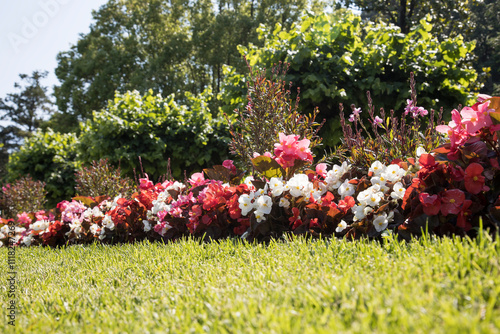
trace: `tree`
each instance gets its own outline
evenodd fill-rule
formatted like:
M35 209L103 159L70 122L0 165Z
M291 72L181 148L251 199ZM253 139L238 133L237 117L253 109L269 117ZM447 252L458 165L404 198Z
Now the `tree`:
M283 30L281 26L260 28L261 37L265 42L263 47L242 48L251 66L258 65L268 68L279 62L291 63L286 79L292 82L295 87L300 87L301 98L300 103L303 112L310 113L315 107L319 107L320 113L318 119L326 118L327 122L321 133L326 145L336 145L339 134L339 102L347 106L353 104L363 108L367 105L366 92L370 90L374 105L378 108L393 109L400 113L406 105L406 100L410 98L409 85L410 72L415 72L419 104L429 108L450 110L460 104L466 104L471 91L477 88L477 74L470 63L469 54L474 46L470 43L465 43L461 36L441 42L431 35L432 25L424 19L407 34L401 34L400 29L394 25L364 21L360 17L348 12L341 11L328 15L307 15L289 30ZM231 92L238 90L229 88L224 91Z
M137 90L143 94L150 89L165 96L176 93L177 98L183 99L181 92L187 91L196 95L211 87L212 92L217 96L223 76L223 64L229 64L244 70L245 66L237 49L237 45L261 44L255 30L260 24L273 25L277 22L288 28L305 9L312 8L319 11L325 6L321 0L267 0L263 1L249 0L201 0L197 1L179 0L122 0L110 0L93 14L94 20L89 33L82 36L69 51L59 53L56 74L61 83L55 90L56 102L63 115L76 116L80 120L91 117L92 111L105 108L108 100L113 98L115 91Z
M498 96L500 93L500 2L496 0L486 0L484 1L475 1L471 7L471 15L468 21L474 22L475 27L471 34L465 36L467 41L475 41L477 47L473 50L478 60L473 63L475 68L481 76L481 80L485 85L481 91L486 94Z
M52 103L47 95L47 87L42 86L40 81L47 76L47 72L34 71L31 76L24 74L19 75L22 81L21 83L15 83L14 87L20 92L14 93L8 93L4 100L0 98L0 120L5 121L6 126L0 126L1 141L0 152L0 176L5 172L4 166L8 159L9 153L18 148L25 138L29 138L33 133L37 129L41 126L45 116L52 112Z
M475 22L469 22L470 6L481 1L475 0L343 0L342 2L346 7L353 6L361 10L363 18L369 19L373 21L381 20L388 23L391 23L400 27L402 33L409 33L412 27L419 24L420 20L428 16L430 17L430 22L433 26L433 35L443 40L449 37L455 37L460 34L465 35L469 33L474 29Z
M473 62L475 68L479 75L479 80L484 86L480 92L492 95L500 95L500 2L496 0L393 0L343 0L342 3L346 6L353 6L361 10L362 17L374 21L381 20L385 22L394 24L400 27L402 32L406 34L424 17L428 17L433 27L431 33L441 41L461 35L466 42L473 42L477 45L470 56L476 58Z

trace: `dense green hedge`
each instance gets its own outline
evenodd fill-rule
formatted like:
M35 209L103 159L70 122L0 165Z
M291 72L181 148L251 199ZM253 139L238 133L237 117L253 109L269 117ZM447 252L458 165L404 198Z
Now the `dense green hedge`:
M164 98L150 91L142 96L136 91L116 94L115 99L109 102L107 108L94 113L92 118L81 124L80 142L78 147L81 161L86 164L105 157L113 165L120 165L122 170L130 176L139 165L139 155L145 170L148 174L158 177L167 172L169 157L173 176L178 179L183 177L185 169L188 174L206 167L222 163L228 154L229 133L226 120L219 114L212 116L207 106L209 96L208 92L197 96L186 93L187 105L181 105L176 103L173 95Z

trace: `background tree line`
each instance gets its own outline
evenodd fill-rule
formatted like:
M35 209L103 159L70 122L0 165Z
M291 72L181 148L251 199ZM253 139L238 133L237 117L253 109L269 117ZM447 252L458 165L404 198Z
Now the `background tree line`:
M337 130L338 103L366 105L365 91L371 90L377 107L401 107L408 97L408 73L413 70L417 76L420 101L428 107L452 108L459 103L466 103L473 93L500 94L500 3L492 0L479 1L359 0L334 1L314 0L218 0L147 0L110 0L94 13L90 33L81 36L70 49L59 53L55 72L60 82L54 89L53 104L42 82L44 71L20 76L22 82L14 87L17 91L0 100L1 117L10 124L1 127L0 173L7 182L28 173L46 181L51 177L55 199L58 195L56 184L66 184L79 166L91 163L90 159L107 158L115 164L138 165L137 155L145 156L152 174L158 175L169 157L177 157L180 151L174 140L191 142L192 138L214 137L213 141L197 139L196 147L217 151L217 156L209 154L199 161L176 165L176 174L215 163L228 155L220 149L227 140L227 122L221 115L245 105L247 70L244 55L253 66L270 68L280 60L291 64L286 79L301 89L301 110L309 114L316 106L320 108L319 118L326 118L328 122L322 133L326 144L335 145L338 140ZM184 117L197 122L208 119L209 128L187 124ZM145 145L129 145L118 151L124 137ZM173 131L180 124L191 131L191 135ZM349 7L361 12L360 18L348 12ZM124 113L124 108L136 108L136 113ZM107 150L98 144L103 140L109 144ZM85 136L85 145L79 140ZM163 166L157 170L152 166Z

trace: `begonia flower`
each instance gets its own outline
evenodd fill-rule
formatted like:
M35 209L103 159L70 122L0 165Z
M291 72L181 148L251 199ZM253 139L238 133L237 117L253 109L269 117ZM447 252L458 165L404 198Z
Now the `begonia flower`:
M459 189L453 189L446 191L442 194L441 199L441 212L445 217L449 214L457 214L460 212L460 208L465 199L465 193Z
M401 182L396 182L393 187L393 191L391 193L391 197L394 199L403 199L405 194L406 190L403 186Z
M140 182L139 187L142 190L147 190L153 188L154 186L153 182L149 180L149 175L148 177L147 173L145 178L140 178L139 181Z
M335 232L340 233L346 229L347 227L347 223L343 220L341 220L341 221L337 226L335 230Z
M338 192L342 197L343 198L347 196L351 196L355 193L356 187L355 185L349 183L349 180L346 179L338 189Z
M203 172L196 172L198 173L193 173L191 177L188 181L191 185L195 187L198 186L205 184L205 180Z
M419 199L421 204L422 204L424 213L429 216L437 215L439 212L441 208L441 200L438 195L428 195L430 194L424 192L419 195Z
M482 174L484 168L480 164L476 163L472 163L465 169L465 175L464 179L465 183L465 187L467 191L473 194L477 194L481 192L484 188L485 184L485 178Z
M389 222L388 221L387 215L388 214L384 213L383 214L376 216L373 221L373 224L377 232L380 232L386 229L388 225Z

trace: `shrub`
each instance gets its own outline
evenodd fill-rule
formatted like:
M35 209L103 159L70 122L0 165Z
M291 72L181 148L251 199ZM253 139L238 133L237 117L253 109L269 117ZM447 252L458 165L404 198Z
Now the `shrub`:
M92 197L107 196L114 198L119 195L127 197L133 193L136 188L133 180L125 176L122 176L120 166L116 170L113 166L109 165L107 159L102 159L98 161L93 161L89 167L82 167L76 174L76 188L75 188L77 196L88 196Z
M2 216L8 218L14 218L19 214L24 212L33 213L43 209L46 202L46 197L47 193L45 189L45 183L33 180L29 175L16 180L13 184L7 184L2 187L2 195L0 199L0 206L2 209Z
M279 133L293 134L310 141L312 150L321 144L321 138L316 134L322 126L314 121L318 112L317 108L308 116L301 115L298 111L299 97L294 102L291 97L291 83L287 84L283 79L289 66L280 64L272 69L271 77L267 80L265 71L253 71L249 66L250 72L248 83L248 103L244 110L237 110L235 123L231 125L232 141L230 145L231 153L237 156L241 164L249 170L252 165L251 159L258 155L274 152L274 145L278 141Z
M60 134L49 129L44 132L39 130L30 138L26 139L23 146L17 151L11 154L7 167L8 173L7 178L8 182L12 182L17 179L26 175L31 175L32 179L43 181L46 185L48 205L52 207L62 200L73 197L75 183L74 179L75 173L80 165L80 163L77 159L76 145L78 141L76 135L71 133L65 134Z
M185 170L189 173L220 163L227 157L228 126L221 114L212 115L207 106L209 92L196 96L186 93L187 105L180 105L175 102L173 95L164 98L150 91L142 96L136 91L116 94L114 100L109 101L107 108L93 113L93 118L81 124L81 133L79 145L79 155L83 162L87 163L104 158L114 165L120 165L124 174L132 178L134 170L140 165L137 157L141 157L145 172L157 178L168 171L168 157L172 161L171 166L173 177L181 178Z
M317 106L320 111L319 117L326 118L327 122L321 133L325 144L331 146L336 145L339 139L338 104L343 103L354 104L358 106L366 104L366 91L371 90L374 105L390 110L392 108L400 115L410 94L407 84L408 73L414 72L420 83L416 87L421 104L437 110L442 106L448 111L459 104L466 105L470 92L478 88L477 75L470 62L468 54L473 50L473 44L464 42L461 36L440 42L429 33L432 27L425 19L408 34L402 34L398 27L382 23L363 22L360 17L348 12L339 12L328 15L305 15L302 20L286 31L279 25L272 27L261 26L259 30L260 36L265 42L263 47L252 46L241 49L241 53L245 54L251 66L259 65L268 68L279 62L291 63L286 79L301 88L301 110L306 111L312 110ZM227 89L229 93L235 89Z

